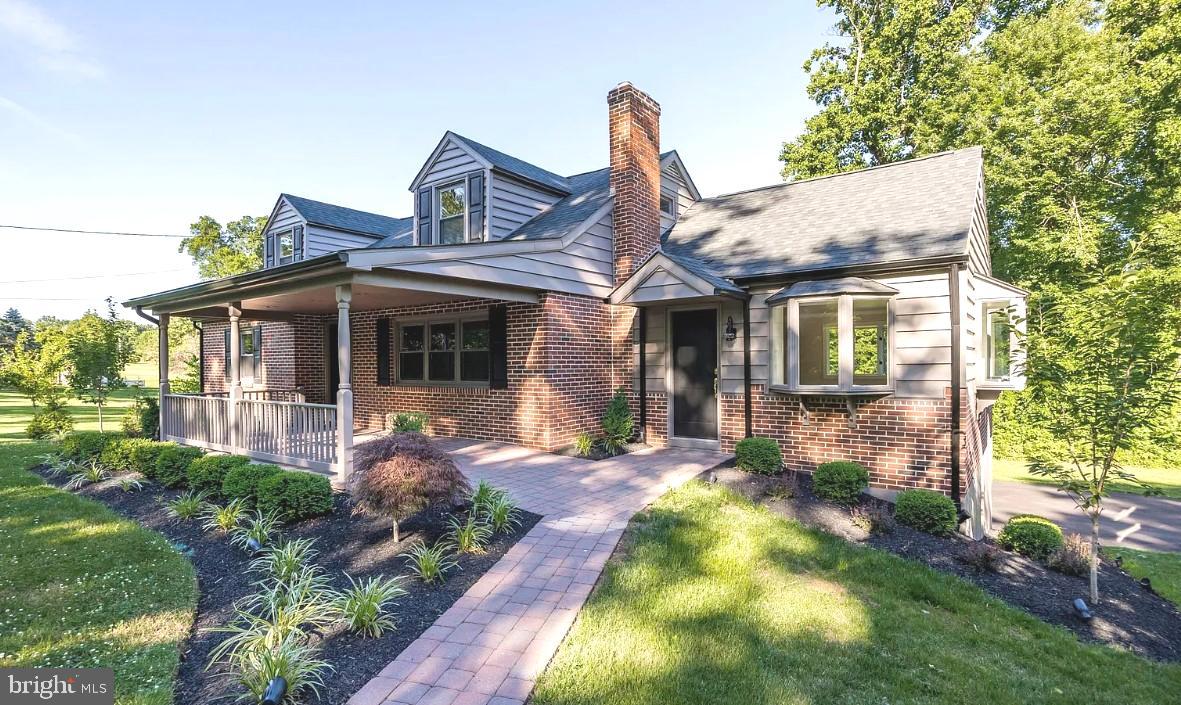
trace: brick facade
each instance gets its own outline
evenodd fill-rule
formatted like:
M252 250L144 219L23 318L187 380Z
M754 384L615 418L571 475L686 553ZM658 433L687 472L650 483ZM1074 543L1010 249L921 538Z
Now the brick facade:
M661 107L649 96L628 83L623 83L608 93L610 157L610 186L615 195L613 218L615 257L614 279L618 287L658 248L660 233L659 203L660 193L659 120Z

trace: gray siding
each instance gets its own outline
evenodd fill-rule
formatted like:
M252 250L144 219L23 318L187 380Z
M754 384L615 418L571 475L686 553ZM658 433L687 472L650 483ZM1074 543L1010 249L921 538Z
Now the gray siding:
M498 240L508 235L530 219L543 212L560 200L560 196L536 188L515 179L498 173L493 174L489 182L491 186L489 230L489 239Z
M283 198L280 202L278 207L269 220L264 235L264 268L266 268L265 252L266 240L274 236L291 230L295 225L305 225L305 250L306 252L307 234L306 220ZM276 251L275 260L275 265L278 266L278 256ZM305 258L310 256L305 253ZM273 246L277 248L277 243Z
M457 146L453 141L449 140L447 144L430 165L424 173L421 186L431 185L462 176L472 171L481 169L482 165L478 162L465 150Z
M311 258L345 249L368 247L379 238L336 230L313 225L308 225L305 229L305 259Z
M982 178L978 187L969 234L968 268L972 273L991 275L990 242L987 217L986 196Z
M661 195L676 199L678 217L683 214L694 202L686 180L675 162L672 162L662 170L661 187ZM661 212L661 231L665 230L675 224L674 220Z

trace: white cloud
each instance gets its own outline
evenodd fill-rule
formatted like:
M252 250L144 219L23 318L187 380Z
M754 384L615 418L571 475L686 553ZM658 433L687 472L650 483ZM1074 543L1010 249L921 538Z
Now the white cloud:
M97 78L104 75L104 69L90 57L85 55L74 33L34 5L24 0L0 0L0 30L10 35L32 52L31 58L37 63L50 71L89 78Z
M39 115L20 104L12 100L0 95L0 110L10 113L23 122L40 130L57 139L69 142L79 147L85 147L85 141L80 136L56 126L44 119Z

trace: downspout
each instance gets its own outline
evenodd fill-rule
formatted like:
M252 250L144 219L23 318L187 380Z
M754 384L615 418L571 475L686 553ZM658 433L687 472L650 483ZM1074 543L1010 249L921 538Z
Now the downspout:
M640 442L646 442L647 417L646 382L646 351L647 329L647 307L640 307L638 313L638 319L639 335L638 339L639 357L638 367L639 379L639 404L640 426Z
M950 439L951 451L951 496L961 520L963 516L960 493L961 409L961 305L959 279L961 263L953 263L948 270L951 328L951 435Z
M752 402L751 341L750 298L744 301L743 322L743 361L744 383L744 429L746 438L752 437Z
M204 395L204 333L203 326L199 324L197 320L191 320L192 326L197 330L199 338L198 351L198 369L199 393Z
M136 306L135 311L137 315L146 320L150 322L158 327L160 323L158 319L148 314L144 313L142 306Z

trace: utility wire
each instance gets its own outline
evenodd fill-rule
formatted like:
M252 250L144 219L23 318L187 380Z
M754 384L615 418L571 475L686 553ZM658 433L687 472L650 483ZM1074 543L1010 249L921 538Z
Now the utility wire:
M66 281L86 280L91 279L113 278L183 272L189 270L181 269L174 269L170 270L164 270L144 272L123 273L77 276L40 279L16 280L0 281L0 285Z
M42 231L101 235L124 236L160 238L171 238L178 239L190 237L189 235L161 234L153 233L142 233L115 231L99 231L75 229L10 225L0 224L0 228L34 231Z

